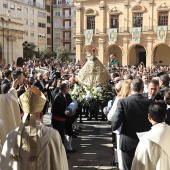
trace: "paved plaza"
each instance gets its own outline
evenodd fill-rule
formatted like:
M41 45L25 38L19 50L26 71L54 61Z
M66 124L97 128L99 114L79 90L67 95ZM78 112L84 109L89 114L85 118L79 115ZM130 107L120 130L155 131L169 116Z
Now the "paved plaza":
M68 158L69 166L69 170L119 170L111 165L112 157L111 131L110 126L107 122L93 121L84 121L86 120L84 117L83 121L84 120L82 124L79 125L83 128L82 132L79 133L78 138L74 138L73 141L73 147L78 151L75 153L69 154L69 160ZM44 119L44 123L50 126L50 117L49 115L45 115Z

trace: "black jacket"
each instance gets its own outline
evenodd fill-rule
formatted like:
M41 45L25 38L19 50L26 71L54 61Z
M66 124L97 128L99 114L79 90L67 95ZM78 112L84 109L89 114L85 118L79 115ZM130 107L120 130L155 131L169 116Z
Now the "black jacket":
M167 117L165 121L167 125L168 124L170 127L170 108L168 108L166 112L167 113Z
M52 115L53 116L58 116L56 117L66 118L65 112L65 108L66 109L68 105L67 106L67 101L66 97L63 97L65 96L61 93L58 93L57 96L56 96L54 101L52 105L52 111L51 109Z
M55 98L59 92L59 87L55 87L51 92L51 103L53 104Z
M44 92L45 91L45 84L43 82L44 86L44 87L42 86L39 80L35 80L34 84L32 84L36 87L38 87L41 92Z
M155 96L154 101L164 101L164 99L159 93ZM142 96L148 98L148 93L143 93Z
M6 78L2 80L1 85L6 84L11 84L11 82L7 79Z
M168 86L162 86L159 91L159 93L163 98L164 96L164 94L165 90L166 90L170 87Z
M149 106L152 101L144 97L140 94L132 94L131 96L126 98L122 99L119 100L112 124L112 129L115 130L117 130L122 124L122 127L120 139L120 149L124 151L130 151L135 152L136 148L138 144L139 140L136 133L138 132L142 132L149 131L151 128L151 124L148 119L148 110Z

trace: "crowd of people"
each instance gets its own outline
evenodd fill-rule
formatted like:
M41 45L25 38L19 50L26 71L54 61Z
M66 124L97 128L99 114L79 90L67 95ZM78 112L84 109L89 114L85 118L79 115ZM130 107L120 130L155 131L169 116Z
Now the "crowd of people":
M72 141L82 130L77 121L80 116L80 123L83 112L87 116L92 114L86 112L88 106L79 104L77 108L72 115L66 109L73 101L69 92L77 82L77 76L85 64L82 62L61 62L55 59L47 59L43 61L36 61L30 60L24 63L20 57L16 62L1 67L0 78L1 89L0 104L0 137L2 148L3 146L0 165L2 170L6 170L12 168L21 169L28 166L38 169L67 170L68 166L66 153L73 153L77 151L72 147ZM150 67L145 67L144 63L134 66L119 66L119 62L113 53L110 57L111 60L106 67L111 77L108 83L111 85L114 92L113 96L113 100L109 101L102 110L102 120L108 120L111 124L113 136L113 144L116 149L115 155L115 163L118 163L119 169L125 170L136 169L141 170L170 169L170 149L168 146L170 127L170 97L169 80L170 82L169 71L170 67L156 66L154 64ZM44 114L50 114L53 129L46 127L42 124ZM35 142L39 147L36 151ZM22 137L26 141L22 144ZM29 157L28 150L33 157ZM49 154L49 161L45 160ZM140 135L144 136L139 141ZM148 132L146 136L143 132ZM29 136L32 140L27 140ZM15 159L18 163L13 162ZM28 123L30 128L27 128ZM35 160L38 162L36 165Z

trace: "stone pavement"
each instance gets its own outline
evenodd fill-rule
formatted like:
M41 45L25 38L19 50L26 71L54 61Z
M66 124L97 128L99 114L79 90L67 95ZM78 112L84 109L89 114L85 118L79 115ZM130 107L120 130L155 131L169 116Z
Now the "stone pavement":
M110 126L107 122L93 121L83 121L83 123L79 125L83 128L82 132L79 133L78 138L74 138L72 142L73 144L73 148L77 150L77 152L76 153L68 154L69 158L68 160L69 166L69 170L119 170L116 168L111 166L112 156L111 132ZM49 115L45 115L44 119L44 123L48 125L50 125Z

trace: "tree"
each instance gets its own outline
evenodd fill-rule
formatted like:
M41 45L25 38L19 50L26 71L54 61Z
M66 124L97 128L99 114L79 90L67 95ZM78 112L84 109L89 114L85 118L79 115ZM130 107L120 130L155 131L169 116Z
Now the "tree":
M66 50L64 46L62 46L56 49L56 58L61 60L63 62L67 60L69 60L69 51L67 49Z
M35 50L36 46L34 43L35 42L30 42L30 43L26 41L22 44L23 48L23 57L27 60L32 59L34 54L35 54Z
M42 60L51 58L52 55L50 50L48 49L45 50L40 52L41 58Z

